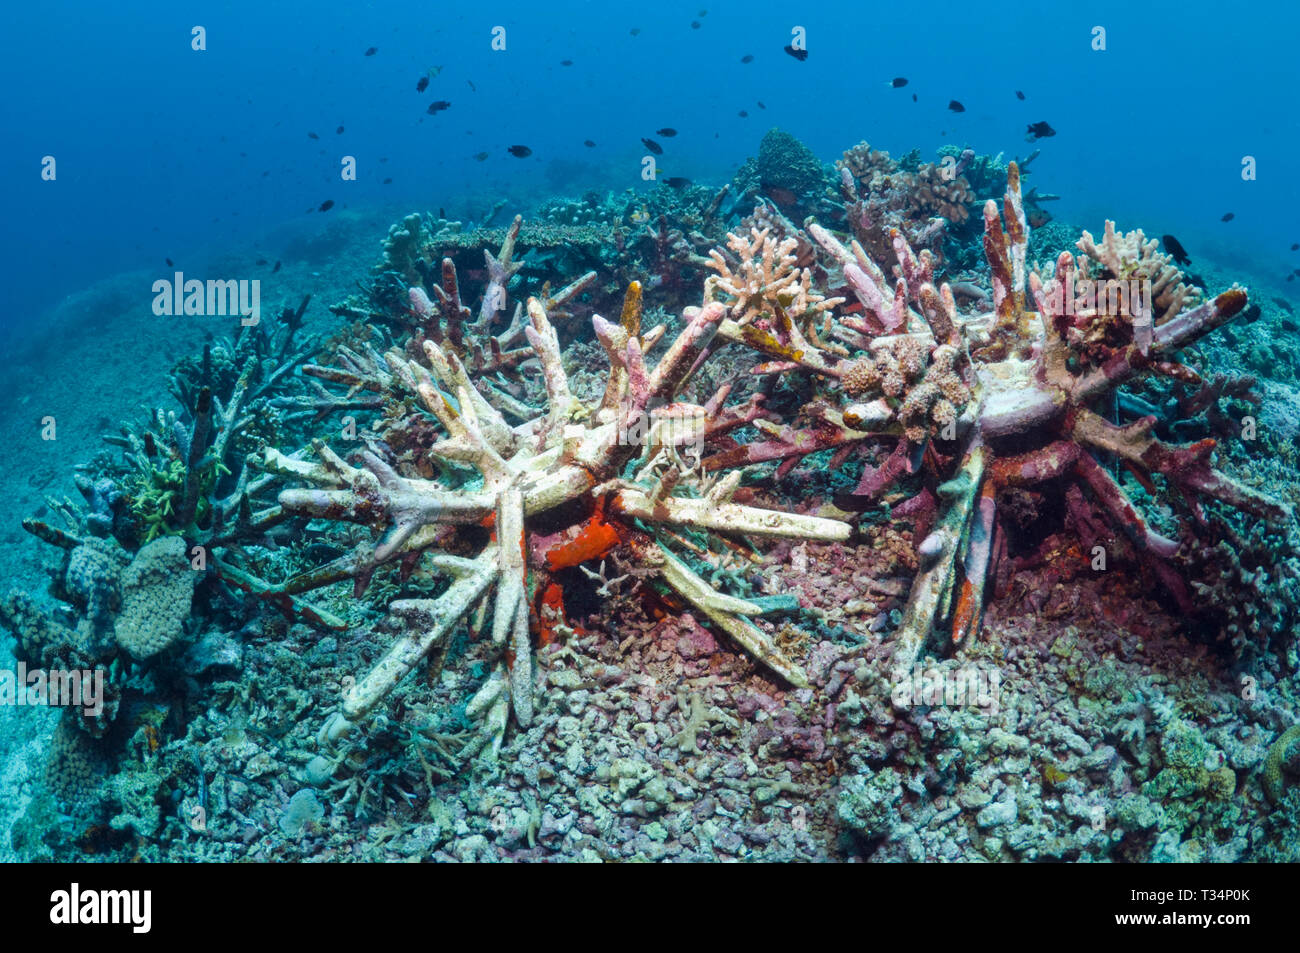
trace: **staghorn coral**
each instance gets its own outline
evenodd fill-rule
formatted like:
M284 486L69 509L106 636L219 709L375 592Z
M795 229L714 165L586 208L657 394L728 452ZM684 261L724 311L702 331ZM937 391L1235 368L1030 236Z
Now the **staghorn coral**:
M420 407L384 429L353 466L318 442L316 465L268 450L263 467L313 488L282 490L278 502L289 514L367 525L382 536L327 566L300 574L273 588L287 596L351 577L362 592L379 566L398 561L408 573L419 564L451 578L451 586L437 599L399 600L389 608L401 634L387 656L347 694L322 736L337 737L370 711L419 660L436 652L463 618L490 627L502 657L467 709L486 722L474 745L500 746L510 710L524 726L532 718L530 604L545 638L563 616L563 598L552 574L621 549L760 660L797 685L799 668L746 618L762 611L752 599L723 596L671 549L680 537L659 527L842 539L845 526L727 503L739 475L710 484L677 453L689 440L704 440L703 473L779 461L778 476L813 452L835 449L834 470L857 448L894 448L836 503L861 510L892 494L894 515L913 522L920 566L894 647L896 670L908 671L939 621L948 619L954 645L970 639L980 627L987 583L1006 559L1008 543L999 510L1041 484L1072 484L1066 495L1075 526L1141 557L1179 605L1190 607L1189 589L1175 568L1179 544L1152 531L1094 454L1115 454L1147 483L1155 473L1189 498L1204 497L1277 521L1289 518L1286 508L1210 468L1211 440L1181 448L1154 438L1151 420L1117 428L1088 409L1097 399L1149 371L1182 380L1188 373L1166 357L1234 316L1246 301L1238 288L1154 327L1147 341L1132 331L1106 336L1104 353L1078 329L1064 299L1077 265L1066 252L1048 282L1025 268L1027 236L1016 165L1010 165L1002 218L994 202L985 205L985 249L993 279L993 313L961 316L949 286L934 284L934 255L916 252L899 231L890 236L897 274L893 284L858 241L847 247L819 225L808 231L841 270L862 311L830 320L836 301L815 291L811 269L794 267L795 235L777 242L766 229L729 240L742 265L733 270L719 251L701 309L687 309L684 328L652 371L643 360L658 334L640 334L639 287L630 290L621 324L592 319L610 364L604 397L595 405L574 398L545 302L530 298L525 333L532 352L514 365L537 359L546 394L545 408L516 407L519 424L508 423L489 386L497 365L461 358L470 352L436 318L464 313L445 265L438 314L412 292L414 311L426 320L422 362L395 348L333 379ZM728 407L729 383L706 406L670 404L692 370L728 342L767 357L752 373L804 372L842 388L846 404L813 395L788 424L764 408L765 391ZM568 512L560 531L531 531L534 518ZM627 433L660 434L670 420L678 436L626 441ZM756 428L765 439L738 441L743 428ZM464 527L489 530L486 546ZM391 453L403 445L422 452L408 457ZM1123 314L1109 314L1110 326L1125 327ZM419 470L417 457L437 463Z
M360 523L383 535L332 563L287 579L274 590L286 597L351 577L360 593L378 568L396 560L410 571L419 563L450 578L450 587L438 599L398 600L388 608L400 631L387 655L345 694L341 709L322 729L323 738L337 738L375 707L394 686L468 617L476 630L489 624L499 661L466 710L470 717L483 716L484 727L470 747L498 750L511 712L524 727L532 720L534 681L530 614L563 613L554 573L627 547L637 562L761 662L794 684L803 684L804 674L749 618L768 611L763 600L720 594L673 551L681 531L830 540L847 538L849 527L840 522L729 503L738 480L703 485L679 460L673 440L656 439L651 420L680 416L672 401L727 313L716 301L686 311L683 328L652 369L642 356L662 331L640 332L640 287L632 286L619 324L593 317L594 330L610 361L606 387L600 402L588 405L574 397L561 361L558 340L542 300L529 298L527 335L545 386L546 408L539 416L513 428L489 400L457 353L428 335L423 342L424 361L411 360L397 348L387 352L370 385L402 401L413 396L442 432L425 450L440 461L441 479L425 478L387 458L377 442L359 455L361 467L352 466L319 441L314 447L320 463L308 463L269 449L261 464L268 471L308 487L282 490L278 502L286 512L321 520ZM543 534L533 527L549 513L565 517L560 529Z
M857 447L893 440L893 449L878 468L866 468L855 492L836 499L839 506L867 509L889 492L905 491L891 512L914 522L921 564L896 641L894 658L900 677L910 669L940 620L949 620L949 644L962 644L980 628L987 582L1005 562L1009 542L999 509L1033 487L1073 485L1066 494L1074 522L1117 549L1131 548L1186 614L1194 605L1176 560L1185 547L1151 529L1114 476L1097 459L1112 454L1152 494L1158 478L1190 503L1194 517L1209 500L1285 527L1294 520L1290 508L1212 468L1213 438L1182 447L1154 437L1155 417L1145 417L1123 427L1111 424L1090 408L1122 385L1151 373L1188 382L1197 376L1174 359L1177 351L1240 314L1248 298L1239 287L1148 327L1144 336L1125 313L1092 311L1085 320L1105 319L1105 336L1082 336L1070 294L1077 268L1073 254L1063 252L1050 279L1026 271L1027 233L1017 167L1012 163L1002 210L992 200L985 205L985 251L992 276L994 312L970 318L958 314L949 287L933 287L933 258L915 254L901 233L891 236L899 273L892 293L884 272L857 241L848 248L821 226L810 226L811 235L838 263L863 309L863 318L840 316L831 334L862 356L854 358L811 345L789 320L770 333L724 322L719 336L745 344L775 359L755 371L802 371L841 383L847 397L860 401L837 407L819 399L800 408L798 418L815 427L787 425L755 409L746 421L769 439L734 442L705 459L706 470L780 460L779 475L810 453L835 448L834 469Z
M463 701L480 685L514 694L526 679L511 650L484 638L464 654L448 633L353 744L312 757L315 718L341 678L368 671L386 649L423 639L434 624L404 603L442 606L459 583L454 569L501 545L496 508L421 525L436 541L382 563L347 615L354 621L387 604L391 612L372 629L334 640L239 606L244 631L204 635L248 658L238 681L219 682L212 703L195 689L209 679L174 653L140 677L184 698L168 720L193 718L189 732L146 759L157 737L136 735L105 819L133 829L126 855L192 851L198 856L540 859L561 856L650 857L769 856L798 833L801 857L1064 859L1128 859L1255 851L1268 817L1229 814L1259 797L1229 798L1236 777L1247 783L1288 718L1272 658L1260 663L1262 706L1232 695L1233 661L1184 642L1172 614L1154 609L1150 571L1090 574L1086 555L1095 541L1125 566L1144 561L1062 445L1037 459L1067 461L1060 473L1001 483L997 463L1077 440L1067 419L1079 405L1120 409L1120 421L1162 416L1151 433L1168 442L1227 435L1214 403L1246 385L1190 382L1153 335L1144 352L1130 325L1095 311L1084 326L1051 303L1055 270L1040 274L1067 373L1077 379L1130 360L1145 403L1112 385L1089 397L1066 393L1061 413L985 440L983 480L962 457L983 425L993 376L1026 398L1064 385L1033 376L1047 333L1031 295L1017 294L1016 224L991 241L998 299L963 315L948 303L932 257L914 253L902 228L879 263L847 237L819 243L764 204L764 220L820 293L853 300L806 323L780 307L743 326L724 316L670 403L655 402L626 428L637 449L617 475L558 507L526 513L525 599L538 688L531 725L517 734L507 763L454 780L475 743L493 751L494 731L466 747ZM387 475L363 456L369 452L410 484L463 502L484 491L484 475L441 452L450 433L396 364L424 365L438 393L459 413L462 395L428 361L430 337L504 419L516 442L507 462L559 474L570 463L537 461L555 448L541 358L523 333L501 348L502 328L472 332L478 297L453 295L432 259L397 295L400 334L360 327L316 360L350 377L308 376L313 404L281 409L321 421L339 411L363 409L340 484L275 472L266 488L374 501L377 512L340 519L290 513L276 553L242 540L230 558L274 581L302 573L303 594L337 572L328 600L367 581L327 561L398 533L405 482L371 487ZM1189 580L1198 612L1220 602L1249 649L1281 641L1293 627L1294 575L1278 589L1282 557L1269 525L1149 473L1149 492L1111 465L1111 454L1079 444L1107 470L1158 533L1180 545L1169 563ZM920 563L915 599L931 595L953 544L950 609L933 612L922 647L946 652L969 575L986 555L988 586L1013 567L1032 616L1008 598L995 608L996 645L970 645L939 667L954 672L973 660L1038 688L997 713L890 710L889 650L909 647L893 631ZM777 541L764 565L739 534L628 517L614 502L639 494L674 508L693 501L794 499L797 510L845 519L865 510L854 544ZM599 416L610 377L626 374L594 339L569 344L560 362L576 405ZM747 618L806 676L810 691L786 691L723 638L725 626ZM300 844L277 838L292 778L316 786L330 823L299 828ZM99 537L120 534L122 504L114 485L79 483ZM494 630L496 569L487 591L452 624L477 638ZM807 632L755 618L774 603L750 592L797 594ZM94 547L80 554L73 585L89 607L106 560ZM560 339L582 325L564 326L524 269L510 295L539 297ZM1146 668L1170 696L1127 705ZM637 333L646 367L677 338ZM449 258L474 289L482 247ZM988 509L1007 549L987 553L981 527ZM1094 836L1088 813L1095 797L1108 805L1108 831ZM1277 760L1282 794L1295 771L1294 744ZM198 804L212 809L204 836L183 822ZM1025 549L1063 509L1062 527L1024 559ZM311 430L344 455L334 421ZM260 589L270 602L296 597L277 581ZM595 429L581 409L560 431ZM286 452L303 442L293 431L270 442ZM484 705L494 717L515 702L497 695ZM859 270L858 290L840 277L847 265ZM162 679L174 662L193 679ZM682 593L714 606L716 622ZM212 387L223 396L234 363ZM1231 768L1205 762L1221 748ZM661 546L696 578L666 562Z
M713 299L717 290L731 297L730 315L739 326L749 324L773 314L778 308L799 321L813 318L844 302L842 298L825 298L813 289L810 269L798 267L795 252L799 247L799 240L793 236L777 241L768 229L751 228L749 238L729 232L726 243L738 264L734 267L717 248L710 252L711 266L718 274L706 283L705 295Z
M1159 240L1147 240L1141 228L1118 236L1114 221L1106 220L1101 247L1097 246L1091 233L1085 230L1076 245L1084 257L1076 261L1079 278L1102 282L1113 279L1121 281L1136 279L1150 282L1154 324L1163 324L1187 308L1202 303L1201 290L1186 283L1184 277L1169 255L1159 251ZM1134 316L1130 311L1123 314L1130 322Z

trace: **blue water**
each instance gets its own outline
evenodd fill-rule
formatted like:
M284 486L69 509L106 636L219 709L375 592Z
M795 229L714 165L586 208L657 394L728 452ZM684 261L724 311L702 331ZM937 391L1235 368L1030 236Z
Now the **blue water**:
M895 154L957 142L987 153L1026 156L1025 124L1046 119L1059 133L1043 143L1031 184L1064 197L1051 211L1098 233L1106 216L1152 235L1175 233L1190 251L1261 275L1283 275L1298 262L1288 245L1300 239L1294 39L1300 31L1300 5L1279 0L1234 7L1213 2L1048 4L892 3L661 2L641 7L574 2L466 4L233 2L192 6L148 0L122 5L67 1L5 5L1 12L0 203L5 219L0 255L8 328L27 325L63 296L121 270L165 271L164 259L254 240L284 222L319 228L345 208L482 209L502 197L513 211L548 195L580 193L584 188L640 188L641 138L666 125L678 129L659 164L666 173L721 184L774 125L793 132L829 161L862 138ZM800 63L782 51L796 25L806 28L809 58ZM357 157L357 181L339 180L343 155ZM41 181L40 162L48 154L57 160L57 181ZM1248 154L1258 161L1258 180L1242 181L1241 162ZM207 27L207 51L192 52L190 29ZM1104 53L1089 48L1097 24L1108 31ZM414 88L421 74L443 67L423 94ZM497 24L506 28L506 50L489 47ZM425 107L439 98L453 105L431 117ZM516 143L534 150L525 160L506 153ZM327 199L338 203L332 212L304 214ZM946 110L950 98L967 106L960 116ZM903 90L886 85L896 75L911 80Z

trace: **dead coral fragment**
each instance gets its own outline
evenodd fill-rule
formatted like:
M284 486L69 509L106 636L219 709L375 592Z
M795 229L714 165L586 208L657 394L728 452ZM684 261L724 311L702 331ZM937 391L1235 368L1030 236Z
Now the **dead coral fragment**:
M643 357L658 333L639 335L639 289L633 288L620 324L593 318L597 338L610 358L608 382L600 403L592 407L575 398L564 369L557 336L542 300L528 299L525 334L546 392L546 410L520 426L511 428L488 395L483 379L460 360L448 341L423 340L423 363L394 348L368 383L397 400L415 399L441 432L426 454L439 462L444 478L433 481L383 458L380 445L359 455L363 467L352 466L319 443L315 449L322 462L311 464L268 450L264 468L308 487L283 489L278 502L287 514L368 526L381 536L333 563L286 581L280 589L288 595L351 577L362 592L378 567L396 561L408 571L419 563L453 579L450 588L435 600L399 600L390 607L401 633L382 660L344 695L341 711L322 729L323 738L335 738L376 707L391 689L465 619L481 619L490 630L498 662L466 710L485 724L471 748L498 751L510 711L522 726L532 721L534 684L529 610L539 593L552 614L557 593L548 575L556 566L601 559L626 544L636 565L659 577L758 660L797 686L805 683L801 672L748 617L768 611L762 603L719 594L670 549L674 535L656 536L658 526L820 540L846 540L847 523L729 503L735 481L708 488L669 455L671 474L648 465L673 445L628 440L630 433L658 433L656 426L689 410L701 429L717 411L670 403L714 336L727 310L719 302L686 311L684 328L652 369ZM530 529L534 516L576 508L584 541L603 528L597 545L584 545L575 558L574 540L561 532L539 548ZM472 543L484 526L493 532L489 544ZM455 555L472 545L481 545L477 556Z
M780 476L808 454L835 447L834 468L856 445L884 444L884 462L864 468L856 491L836 497L839 508L869 509L890 493L892 515L912 522L922 571L915 581L893 658L900 672L908 671L940 625L948 630L941 646L959 644L979 631L987 582L1008 562L1008 537L998 510L1004 498L1043 486L1064 493L1071 518L1139 562L1186 613L1194 609L1189 588L1175 563L1185 546L1152 530L1127 493L1098 457L1117 457L1153 493L1157 473L1192 510L1188 538L1211 533L1201 509L1209 499L1263 518L1275 528L1293 523L1290 508L1212 468L1213 439L1182 446L1156 439L1154 416L1118 427L1091 410L1128 382L1153 372L1193 382L1199 378L1174 360L1176 352L1240 314L1246 303L1245 289L1233 288L1196 307L1148 321L1143 335L1133 314L1071 311L1076 258L1064 251L1047 279L1026 269L1028 234L1018 166L1011 163L1004 200L986 202L984 247L992 278L994 312L971 317L959 315L948 287L933 287L934 256L914 253L904 234L893 232L894 281L860 240L846 245L817 224L808 231L839 266L863 309L862 317L840 315L827 336L849 347L848 359L787 333L765 337L724 323L719 333L776 358L756 372L803 370L840 381L850 404L835 409L818 399L803 406L791 424L768 415L749 419L763 438L735 445L706 459L706 468L781 459ZM1162 257L1137 232L1120 240L1111 227L1100 249L1086 235L1081 245L1119 279L1148 276L1166 293L1162 306L1176 308L1189 299ZM847 198L856 196L853 173L878 175L882 159L860 151L842 166Z

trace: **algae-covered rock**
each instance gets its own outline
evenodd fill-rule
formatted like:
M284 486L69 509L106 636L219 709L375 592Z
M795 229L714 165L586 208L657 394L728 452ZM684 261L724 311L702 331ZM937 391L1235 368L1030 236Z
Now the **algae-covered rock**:
M845 778L837 803L837 815L841 823L855 834L867 840L888 837L901 820L896 807L902 796L901 780L897 772L890 767L869 776L857 774Z
M324 808L312 789L302 789L295 793L290 799L279 820L279 827L284 834L291 837L300 836L306 824L319 822L324 816Z

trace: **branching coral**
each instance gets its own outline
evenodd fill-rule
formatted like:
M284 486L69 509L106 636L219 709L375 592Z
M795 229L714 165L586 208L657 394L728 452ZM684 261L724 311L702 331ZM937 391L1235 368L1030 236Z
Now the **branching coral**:
M738 325L746 325L764 316L771 316L779 308L799 321L813 318L844 302L841 298L824 298L813 288L809 269L797 267L795 252L800 243L793 236L777 241L768 229L751 228L750 237L729 233L727 244L738 264L734 267L721 252L715 249L710 253L711 267L719 273L706 284L706 295L711 295L710 285L733 298L730 309L732 318Z
M895 662L902 673L910 669L939 621L950 620L951 642L961 643L980 627L986 583L1005 558L1009 541L998 511L1001 497L1033 487L1075 485L1065 494L1084 525L1107 528L1115 545L1131 547L1184 611L1193 609L1187 586L1174 562L1181 545L1151 529L1102 459L1115 458L1151 494L1158 479L1175 490L1198 522L1208 500L1281 524L1292 521L1290 509L1212 468L1213 438L1182 447L1154 437L1154 416L1124 426L1112 424L1091 409L1126 383L1151 374L1192 381L1197 376L1175 359L1178 351L1231 319L1246 306L1246 292L1236 287L1190 310L1149 323L1144 335L1129 311L1093 309L1081 318L1073 309L1076 259L1063 252L1049 281L1026 272L1027 230L1015 163L1011 164L1002 212L992 200L985 205L985 251L992 276L994 313L968 318L958 314L949 288L933 286L931 258L915 255L901 234L892 236L898 275L892 293L884 272L857 241L847 249L825 229L812 225L811 234L839 265L863 308L863 318L840 317L831 334L861 357L812 346L788 320L769 333L724 322L719 336L746 344L778 360L755 370L805 370L824 379L838 379L849 402L837 408L821 399L801 408L800 417L817 424L798 428L754 411L747 421L772 439L730 444L704 461L709 469L777 459L785 469L810 453L835 448L834 468L856 446L894 439L894 448L878 468L866 467L856 492L836 502L861 509L899 488L911 494L891 511L914 522L921 567L896 641ZM1132 265L1111 241L1114 267L1127 276L1142 261L1159 266L1147 244ZM1081 320L1104 325L1100 336L1079 333Z
M291 374L318 344L314 336L296 341L310 297L295 308L284 308L279 317L241 328L236 342L205 347L201 360L180 362L170 386L182 404L182 413L154 410L143 424L125 425L119 435L108 435L106 442L124 449L124 462L108 464L115 476L77 482L90 510L54 500L52 508L67 520L67 530L35 518L24 521L24 528L50 544L82 554L90 543L103 539L125 548L126 559L166 547L188 568L191 591L199 574L215 576L223 586L266 600L288 615L325 628L343 628L343 623L328 612L277 594L256 573L245 548L262 543L290 517L279 507L258 502L271 480L244 466L249 450L267 445L267 424L312 416ZM126 609L136 619L157 613L154 598L168 599L154 590L168 588L167 574L142 570L140 589L151 592ZM281 416L281 408L297 408Z
M1200 290L1187 284L1182 273L1167 254L1160 252L1158 239L1147 240L1141 229L1126 233L1122 236L1117 235L1114 222L1107 220L1101 244L1098 248L1092 235L1086 229L1076 245L1085 257L1077 262L1079 278L1104 282L1113 279L1128 281L1135 279L1150 282L1150 295L1155 310L1154 319L1157 324L1164 323L1188 307L1201 303Z
M486 720L476 744L499 746L510 710L525 725L532 716L531 628L547 632L563 608L553 574L622 549L642 574L648 570L760 661L796 685L803 674L750 619L764 610L763 601L720 594L690 566L674 527L710 532L843 540L846 524L732 504L735 475L708 487L676 452L681 439L627 441L628 433L660 434L667 421L696 420L685 431L704 439L708 472L774 461L782 473L813 452L834 449L833 468L858 447L890 447L879 467L866 467L856 489L836 502L861 510L891 495L894 515L914 523L921 566L896 642L895 663L908 670L940 620L948 620L954 643L971 637L981 625L986 585L1008 552L999 506L1003 495L1042 485L1074 484L1065 495L1086 527L1108 526L1147 562L1175 599L1186 606L1189 592L1173 564L1179 545L1151 530L1097 455L1116 455L1148 486L1156 474L1189 500L1210 499L1272 519L1287 519L1285 508L1210 468L1211 440L1185 447L1163 443L1152 434L1153 420L1117 427L1090 410L1128 380L1152 372L1186 378L1173 353L1233 317L1246 303L1239 288L1155 325L1147 340L1131 329L1096 340L1080 334L1064 295L1076 265L1067 252L1047 283L1025 266L1028 235L1014 163L1002 211L990 201L984 213L994 312L977 318L960 315L949 286L935 284L933 255L915 252L901 232L890 236L897 273L892 281L858 241L846 246L819 225L809 232L840 269L862 312L830 318L838 303L814 290L811 269L794 267L795 236L776 241L766 229L729 239L738 267L716 252L704 308L688 309L684 328L652 371L643 358L658 333L640 333L639 287L630 292L621 324L592 320L610 364L604 397L593 406L574 398L545 302L530 298L524 333L531 348L512 367L537 359L546 394L546 408L512 426L487 385L498 364L463 359L466 350L412 291L415 310L429 321L421 362L394 348L334 379L421 407L349 464L320 443L316 465L268 451L264 467L312 488L282 490L280 505L295 515L367 525L383 535L332 564L288 580L279 589L289 595L350 577L360 591L383 563L422 564L452 579L437 599L401 600L389 607L402 632L386 657L349 692L324 734L335 737L372 709L422 658L438 650L462 618L490 628L500 659L468 709ZM842 389L844 403L814 395L788 424L764 408L765 392L728 407L729 383L705 406L673 404L692 371L728 342L765 357L752 373L805 372ZM396 430L416 428L436 476L392 452ZM441 314L457 313L453 277L444 270ZM762 440L738 440L745 427L759 430Z
M389 611L401 623L399 636L383 659L345 694L341 710L322 731L325 737L337 737L373 709L408 672L443 643L462 619L486 626L489 610L497 663L467 710L486 723L475 744L499 748L510 710L520 724L529 724L533 711L530 613L556 612L553 574L564 568L604 557L621 545L764 665L795 684L803 684L802 673L749 618L767 611L763 601L719 594L672 550L676 530L842 541L850 528L841 522L729 503L737 481L722 481L700 496L698 483L678 465L650 480L648 463L673 446L627 439L672 403L727 312L718 302L687 310L684 327L652 369L643 354L662 331L640 333L640 287L633 287L618 325L595 316L592 323L611 364L604 396L594 407L575 399L563 368L558 340L542 300L528 299L526 335L546 389L546 410L534 419L512 428L455 350L426 335L420 362L395 349L382 356L387 370L375 369L369 385L398 399L416 396L422 411L440 426L440 437L425 449L443 469L442 479L429 479L385 458L382 444L362 452L356 468L318 442L315 465L268 450L262 465L271 472L309 487L283 490L278 500L286 512L315 519L359 523L383 534L333 563L289 579L277 589L288 596L351 577L362 592L378 567L396 561L409 571L418 563L452 578L449 588L437 599L397 600ZM548 534L533 528L549 516Z

